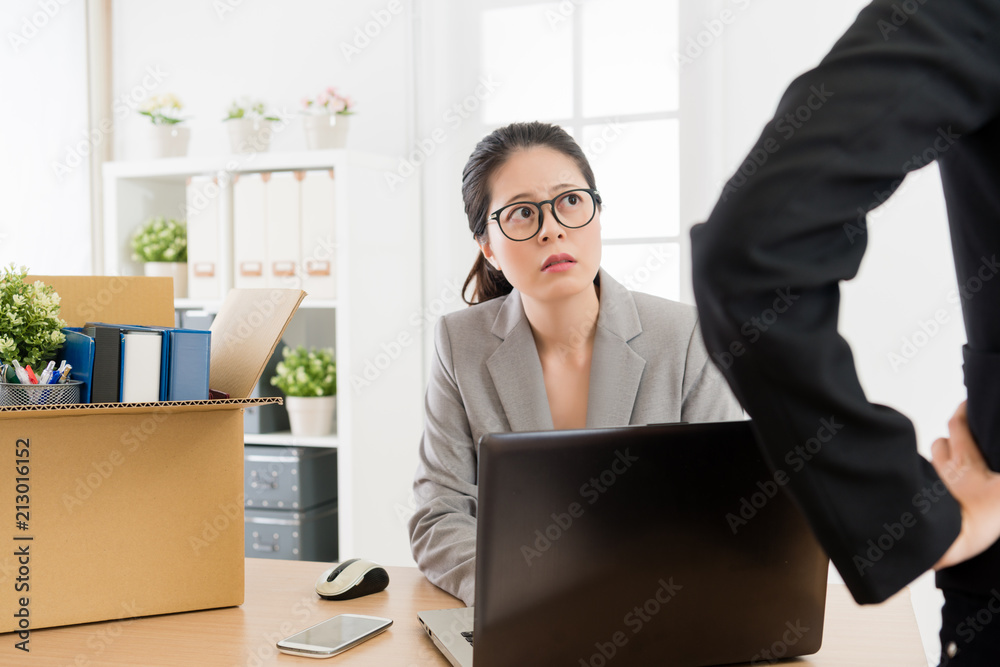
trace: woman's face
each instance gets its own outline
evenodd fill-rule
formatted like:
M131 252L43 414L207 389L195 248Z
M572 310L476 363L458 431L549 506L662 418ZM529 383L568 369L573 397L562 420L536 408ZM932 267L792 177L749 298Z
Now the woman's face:
M506 237L494 219L487 224L488 242L479 245L485 257L494 267L502 271L508 282L522 294L540 301L551 301L575 295L587 288L593 289L593 281L599 269L601 257L600 211L595 212L593 220L584 227L573 229L567 228L558 223L552 214L551 204L543 204L542 209L543 224L538 234L526 241L514 241ZM521 201L539 202L551 199L566 191L589 186L573 159L558 151L545 147L534 147L515 151L500 169L494 172L490 180L491 203L489 208L490 214L510 203ZM572 260L552 265L553 256L567 254ZM589 207L590 203L587 193L578 193Z

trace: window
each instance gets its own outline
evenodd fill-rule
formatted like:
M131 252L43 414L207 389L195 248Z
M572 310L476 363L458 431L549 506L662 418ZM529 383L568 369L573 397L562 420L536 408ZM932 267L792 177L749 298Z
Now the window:
M484 100L480 118L488 131L514 121L538 120L560 124L576 138L589 158L605 203L602 215L603 267L629 288L679 300L681 289L679 178L679 91L677 66L678 0L578 0L555 3L485 3L480 15L481 73L504 82L495 94Z

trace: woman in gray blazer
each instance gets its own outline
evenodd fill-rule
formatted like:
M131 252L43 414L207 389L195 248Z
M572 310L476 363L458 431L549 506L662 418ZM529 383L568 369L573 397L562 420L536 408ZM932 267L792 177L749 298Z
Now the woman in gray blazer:
M472 606L474 597L478 440L484 433L616 426L683 421L691 422L741 419L743 413L705 349L693 307L625 289L601 268L600 197L590 165L576 142L561 127L537 123L517 123L497 130L478 143L463 172L463 195L471 232L482 250L462 290L475 287L470 308L441 317L435 329L435 355L426 396L426 417L414 487L417 509L409 524L412 552L420 568L430 581Z

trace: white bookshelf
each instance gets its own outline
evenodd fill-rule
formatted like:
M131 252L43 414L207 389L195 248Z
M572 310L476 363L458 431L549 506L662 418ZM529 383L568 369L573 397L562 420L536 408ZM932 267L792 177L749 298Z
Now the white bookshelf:
M417 178L408 179L391 191L384 174L395 170L399 159L338 148L334 150L181 158L105 163L104 168L103 274L108 275L141 275L141 265L132 261L129 241L136 226L152 215L183 217L188 177L214 175L220 184L219 205L222 293L232 287L233 207L231 176L243 173L296 170L334 170L336 299L305 299L283 338L290 345L334 346L337 363L338 381L336 434L304 438L285 433L245 434L245 443L283 446L336 448L338 453L339 547L341 557L363 556L388 564L412 564L404 528L398 518L398 506L409 498L423 418L422 327L414 327L412 315L421 313L421 240ZM179 299L175 308L218 312L222 299ZM413 341L386 365L380 355L405 330ZM367 378L357 388L352 378ZM355 306L364 310L355 317Z
M256 434L245 434L244 439L245 444L287 446L296 447L338 448L338 439L336 435L322 436L293 436L290 431L272 433Z

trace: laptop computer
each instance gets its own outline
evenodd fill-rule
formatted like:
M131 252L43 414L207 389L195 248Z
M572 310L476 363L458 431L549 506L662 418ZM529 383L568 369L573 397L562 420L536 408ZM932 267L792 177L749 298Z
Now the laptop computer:
M485 435L480 440L475 608L420 612L418 619L435 644L455 666L564 665L582 666L667 664L677 667L694 667L741 662L765 663L818 651L822 642L828 562L796 505L781 487L788 479L768 469L747 421Z

